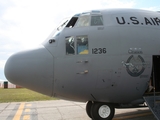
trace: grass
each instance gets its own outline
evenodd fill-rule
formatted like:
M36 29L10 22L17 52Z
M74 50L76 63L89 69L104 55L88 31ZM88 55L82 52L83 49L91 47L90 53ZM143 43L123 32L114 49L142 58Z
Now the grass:
M48 100L55 100L56 98L51 97L38 93L28 89L23 88L13 89L6 89L0 88L0 103L9 102L24 102L33 101Z

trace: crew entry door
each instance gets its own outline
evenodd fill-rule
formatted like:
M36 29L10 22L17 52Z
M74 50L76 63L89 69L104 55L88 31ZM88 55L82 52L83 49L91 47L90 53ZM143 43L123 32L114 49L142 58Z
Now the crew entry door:
M93 75L92 72L90 68L91 64L89 53L89 36L84 34L85 35L78 35L74 38L76 38L76 69L75 69L76 71L75 80L77 84L77 86L83 86L83 88L81 88L78 90L78 94L83 98L84 97L90 96L91 98L87 98L92 100L91 94L93 94L89 91L92 91L92 83L94 83L94 79L90 77L94 76Z
M152 86L153 84L153 77L155 81L155 90L156 92L160 92L160 55L154 55L153 58L153 65L151 78L152 82Z

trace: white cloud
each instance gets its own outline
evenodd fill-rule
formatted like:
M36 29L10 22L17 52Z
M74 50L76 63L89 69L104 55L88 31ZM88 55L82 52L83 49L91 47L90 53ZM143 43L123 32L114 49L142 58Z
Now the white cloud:
M6 61L7 60L0 60L0 69L4 69L4 68Z
M101 2L105 4L105 6L103 7L108 8L130 8L134 7L135 3L134 1L129 1L115 0L104 0Z
M0 79L2 85L2 81L7 81L3 79Z
M153 11L157 11L159 9L156 7L149 7L147 8L141 8L141 9Z

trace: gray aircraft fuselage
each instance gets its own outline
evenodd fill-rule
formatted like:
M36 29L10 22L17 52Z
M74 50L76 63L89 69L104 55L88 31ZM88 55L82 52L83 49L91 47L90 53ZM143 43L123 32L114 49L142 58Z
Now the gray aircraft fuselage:
M8 60L5 67L5 73L6 77L10 82L44 94L50 96L71 100L84 102L89 101L94 101L112 103L130 103L142 99L145 92L148 88L152 69L152 59L153 55L160 55L160 13L142 10L130 9L109 9L107 10L99 10L78 14L69 19L62 24L56 29L53 32L43 43L43 44L35 49L17 53L11 56Z

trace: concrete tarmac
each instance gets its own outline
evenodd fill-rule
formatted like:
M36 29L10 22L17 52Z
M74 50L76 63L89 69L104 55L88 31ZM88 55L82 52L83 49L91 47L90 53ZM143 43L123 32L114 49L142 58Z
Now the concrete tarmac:
M0 103L0 120L91 120L87 115L85 110L86 104L84 103L75 102L62 100L54 100L50 101L44 101L24 102L18 102L4 103ZM148 108L146 108L148 107L144 108L124 109L116 109L115 111L115 115L113 119L114 120L156 120Z

